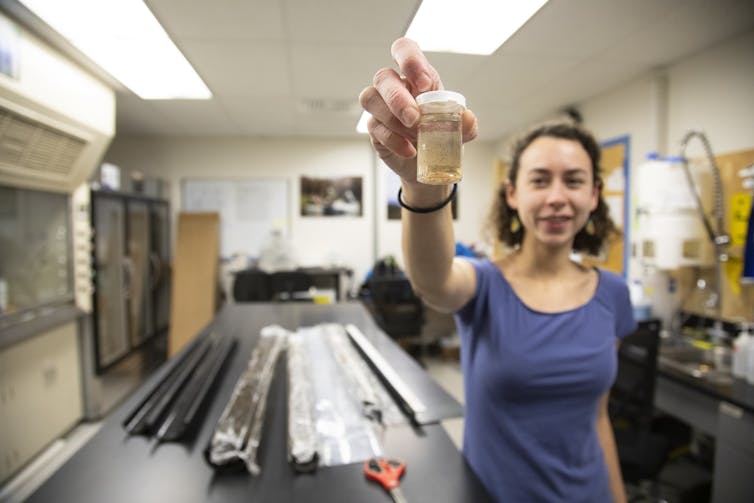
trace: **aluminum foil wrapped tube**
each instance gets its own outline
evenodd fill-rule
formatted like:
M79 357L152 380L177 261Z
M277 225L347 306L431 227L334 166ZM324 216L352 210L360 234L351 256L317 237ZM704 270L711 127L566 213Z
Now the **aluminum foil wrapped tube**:
M346 378L346 385L350 393L360 405L365 417L381 423L382 417L381 404L375 390L375 385L380 386L374 379L370 379L372 374L354 348L341 325L333 324L320 325L326 337L334 356Z
M407 423L405 417L353 346L341 325L333 324L321 324L310 327L300 327L296 333L302 336L301 340L304 347L309 374L308 384L311 389L310 399L312 403L313 424L316 437L317 466L334 466L362 461L383 454L380 442L385 426Z
M289 384L288 391L288 457L296 471L307 472L316 469L318 457L317 450L317 437L314 424L310 369L307 363L306 352L301 334L291 334L288 339L287 358L287 364Z
M242 461L252 475L258 475L261 469L257 463L256 457L261 438L268 392L278 357L285 348L289 332L276 324L262 329L260 338L250 358L249 364L237 381L230 399L217 423L209 446L208 459L212 465L221 466Z

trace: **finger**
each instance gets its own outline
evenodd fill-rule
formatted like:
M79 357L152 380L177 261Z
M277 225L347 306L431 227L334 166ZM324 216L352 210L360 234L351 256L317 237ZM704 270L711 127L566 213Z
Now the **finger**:
M407 82L399 76L395 70L388 68L383 68L374 75L373 81L373 85L393 116L397 117L403 125L409 128L413 127L419 119L420 113L418 106L415 101L413 96L407 86Z
M400 38L391 45L391 53L402 74L406 76L415 95L426 91L444 89L439 74L429 62L415 41L405 38Z
M468 142L476 138L478 134L478 122L473 112L467 109L463 112L462 116L462 120L463 142Z
M359 96L359 101L362 107L381 123L397 133L405 137L410 141L416 142L416 130L408 127L401 123L391 111L379 93L373 86L369 86L362 91Z
M398 134L383 124L373 117L368 121L368 130L374 146L381 158L385 158L384 153L377 148L377 144L381 145L388 149L392 154L405 159L413 158L416 154L416 149L413 144L404 137Z

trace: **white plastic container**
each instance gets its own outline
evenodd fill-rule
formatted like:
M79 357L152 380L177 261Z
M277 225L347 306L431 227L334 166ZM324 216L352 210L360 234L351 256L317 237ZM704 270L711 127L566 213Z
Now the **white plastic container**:
M734 377L746 379L748 375L749 363L749 347L751 344L751 336L748 326L743 326L733 343L733 361L732 370Z
M640 281L634 280L629 286L630 299L632 304L634 317L637 322L651 318L652 312L650 300L644 296L644 290Z
M645 162L638 166L637 183L637 211L636 256L646 265L650 265L662 270L671 270L686 266L695 266L713 263L713 249L700 218L694 195L689 187L681 159L677 158L660 159L656 154L650 154ZM703 202L711 198L708 180L690 165L696 188L702 191L701 196Z
M436 185L445 185L459 182L462 177L461 163L462 157L462 122L461 117L466 105L465 97L458 92L441 90L425 92L417 96L416 100L421 112L421 116L418 128L417 147L417 182Z
M0 278L0 313L6 311L8 304L8 286L7 282L4 278Z
M754 341L750 339L747 349L746 353L748 357L747 360L747 369L746 379L748 383L754 385Z
M665 210L653 210L649 213L641 213L638 219L638 249L639 257L645 265L650 265L660 270L672 270L686 266L697 266L707 264L712 264L712 253L713 249L704 231L698 213L694 210L686 209L682 210L678 209L673 211Z

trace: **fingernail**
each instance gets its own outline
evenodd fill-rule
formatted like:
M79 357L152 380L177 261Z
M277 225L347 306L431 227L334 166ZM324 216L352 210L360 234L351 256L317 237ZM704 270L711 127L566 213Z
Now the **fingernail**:
M414 108L408 108L403 112L401 120L406 127L413 127L416 122L419 118L419 112Z

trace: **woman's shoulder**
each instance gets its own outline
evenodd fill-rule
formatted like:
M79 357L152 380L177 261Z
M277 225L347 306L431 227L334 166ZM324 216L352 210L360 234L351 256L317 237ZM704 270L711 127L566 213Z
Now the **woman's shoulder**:
M614 272L607 270L599 268L595 268L596 271L599 277L600 282L604 284L608 288L612 290L616 289L620 289L627 288L624 278L620 275Z
M508 282L504 275L505 259L493 258L480 258L456 257L455 260L461 260L471 264L474 270L476 281L476 293L478 294L483 291L496 290L501 286L507 285Z
M611 302L625 302L628 298L628 288L625 280L621 275L611 271L599 268L595 268L599 277L599 285L597 291L597 297L602 298Z
M502 276L506 277L515 273L514 266L515 258L514 253L509 253L497 258L493 261L491 263L495 270L499 271Z
M621 338L632 332L636 329L636 324L634 320L631 301L628 287L624 278L620 275L616 273L602 269L597 269L600 276L600 287L601 295L598 295L598 300L611 311L615 314L616 324L616 336Z
M465 256L461 257L455 257L455 260L464 261L470 263L477 272L478 273L488 273L493 270L497 267L496 262L498 261L483 257L468 257Z

